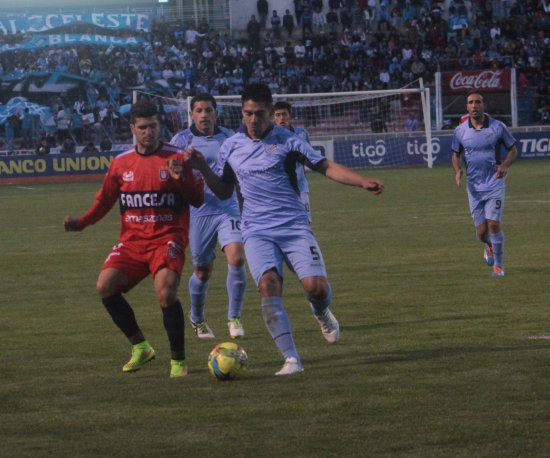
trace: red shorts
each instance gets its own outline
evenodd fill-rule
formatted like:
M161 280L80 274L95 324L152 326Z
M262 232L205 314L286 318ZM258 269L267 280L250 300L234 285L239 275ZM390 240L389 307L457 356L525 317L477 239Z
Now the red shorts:
M157 272L163 268L167 268L177 273L180 278L183 269L185 258L185 247L173 241L169 241L161 245L153 245L149 242L145 243L127 242L114 246L101 269L114 268L124 273L129 281L128 291L151 273L154 277Z

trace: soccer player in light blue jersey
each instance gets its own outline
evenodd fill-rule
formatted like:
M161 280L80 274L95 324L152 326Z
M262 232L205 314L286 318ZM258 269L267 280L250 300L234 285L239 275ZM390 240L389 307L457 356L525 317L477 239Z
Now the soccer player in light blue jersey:
M285 101L274 103L273 110L273 118L276 125L284 128L292 132L305 142L311 144L307 130L301 127L292 125L292 109L291 104ZM310 224L312 220L309 196L309 189L304 166L301 162L297 162L296 172L298 184L298 188L300 192L300 197L308 214L308 217Z
M467 177L467 189L470 208L478 239L485 244L484 257L488 265L493 266L493 276L504 276L504 235L501 228L501 219L505 201L505 179L508 173L508 169L517 157L516 141L503 123L487 116L485 112L485 102L483 94L478 91L470 91L467 96L467 109L470 116L468 120L460 124L455 130L452 145L452 162L455 173L456 185L460 187L462 174L461 159L464 155ZM507 149L507 155L505 159L501 158L501 145Z
M228 268L226 284L229 299L228 316L228 324L230 336L236 338L243 336L244 332L241 320L241 312L245 294L246 282L246 273L244 265L245 256L240 229L240 209L235 195L224 201L217 198L205 184L204 192L205 196L204 204L199 208L192 208L190 224L190 247L195 271L189 279L189 289L191 301L191 320L194 331L199 338L214 338L214 334L205 319L205 307L208 288L216 256L216 250L218 241L227 258ZM196 148L202 152L210 168L216 168L219 148L227 138L233 135L233 131L217 125L216 121L218 116L216 100L209 93L201 93L191 99L190 114L193 123L191 127L175 135L170 143L183 149Z
M272 124L272 93L266 84L251 84L245 88L241 96L243 121L246 131L238 133L224 142L219 153L220 176L213 172L199 151L193 148L185 151L184 156L190 165L200 171L213 192L222 199L230 197L237 185L242 202L242 232L248 266L260 292L262 313L268 330L285 359L283 367L275 375L285 375L303 371L302 365L294 343L289 319L282 302L283 282L283 262L296 273L307 295L313 314L319 323L323 335L328 342L333 343L340 339L339 323L329 309L332 295L321 251L309 224L308 216L300 199L296 176L296 162L301 162L316 171L339 183L360 187L377 195L383 191L383 183L377 179L368 179L339 164L329 161L317 152L308 144L287 130Z

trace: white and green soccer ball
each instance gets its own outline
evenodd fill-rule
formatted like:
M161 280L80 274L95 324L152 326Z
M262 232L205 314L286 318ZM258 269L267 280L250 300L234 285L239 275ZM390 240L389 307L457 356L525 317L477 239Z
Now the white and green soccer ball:
M208 365L210 372L219 380L225 381L230 380L237 380L244 377L248 369L248 358L246 352L242 346L232 342L226 342L217 345L210 353L208 359Z

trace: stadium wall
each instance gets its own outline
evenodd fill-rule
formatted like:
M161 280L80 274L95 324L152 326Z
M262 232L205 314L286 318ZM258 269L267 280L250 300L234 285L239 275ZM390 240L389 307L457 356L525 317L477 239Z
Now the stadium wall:
M112 160L119 153L115 151L107 153L91 153L35 155L20 155L0 156L0 184L23 184L43 182L79 181L102 180ZM383 139L370 137L350 139L337 139L318 141L312 140L313 147L329 159L353 168L427 165L427 145L424 137L399 137L399 154L389 155ZM519 158L523 160L538 159L550 159L550 130L513 132L517 142ZM432 141L434 164L450 164L451 160L452 133L447 132L434 133Z

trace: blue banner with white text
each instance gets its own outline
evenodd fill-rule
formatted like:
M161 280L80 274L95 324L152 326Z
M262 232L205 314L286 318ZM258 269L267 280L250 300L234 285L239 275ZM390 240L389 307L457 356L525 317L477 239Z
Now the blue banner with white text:
M39 34L31 37L27 40L19 44L11 45L7 44L0 46L0 53L8 51L21 50L32 50L42 48L48 46L56 46L60 47L67 46L83 45L92 46L117 46L121 47L132 46L136 46L140 43L145 46L149 46L149 42L141 37L123 37L95 34L55 34L45 35Z
M0 34L6 35L19 33L38 33L64 26L71 24L85 23L112 30L118 30L125 29L133 31L138 31L149 32L153 16L151 14L129 13L88 12L79 14L33 14L15 15L0 14Z

